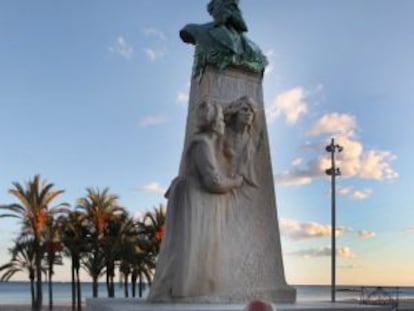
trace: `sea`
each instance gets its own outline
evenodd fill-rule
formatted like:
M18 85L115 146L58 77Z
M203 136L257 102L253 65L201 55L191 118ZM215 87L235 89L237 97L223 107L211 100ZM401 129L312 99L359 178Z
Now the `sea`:
M0 282L0 304L30 304L30 283L22 281L11 281L7 282ZM291 285L297 289L297 301L329 301L331 298L331 287L324 285ZM336 297L337 301L346 300L361 300L362 289L365 295L378 291L379 288L374 286L364 287L354 285L350 286L342 286L337 286ZM54 282L53 287L53 299L56 304L71 304L71 282ZM387 294L394 298L398 296L399 299L414 299L414 287L382 287L379 292ZM82 300L92 297L92 283L88 282L82 282ZM107 297L106 287L106 283L99 283L99 297ZM116 284L115 297L124 297L123 287L119 284ZM45 283L43 289L44 297L44 301L48 302L48 288ZM145 299L149 291L146 285L142 299ZM131 296L131 291L128 292Z

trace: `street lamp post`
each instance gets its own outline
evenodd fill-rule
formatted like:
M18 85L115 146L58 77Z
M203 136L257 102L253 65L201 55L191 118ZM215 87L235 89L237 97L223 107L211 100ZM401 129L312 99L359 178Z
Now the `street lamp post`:
M340 169L335 167L335 152L341 152L343 149L343 147L335 143L334 138L332 138L330 145L326 146L326 151L331 153L331 168L327 169L326 172L327 175L331 176L331 301L335 303L336 285L336 211L335 200L336 202L335 193L336 192L335 185L335 178L341 174Z

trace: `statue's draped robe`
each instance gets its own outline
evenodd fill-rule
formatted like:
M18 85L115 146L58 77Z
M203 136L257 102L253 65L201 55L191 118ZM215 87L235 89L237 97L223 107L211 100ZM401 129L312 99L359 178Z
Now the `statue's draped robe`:
M204 135L197 135L191 142L185 154L186 158L186 170L172 182L167 194L168 198L166 232L165 237L162 243L157 265L156 273L149 297L150 301L200 301L210 299L217 293L222 291L220 273L223 250L223 230L225 229L229 186L230 182L222 173L217 162L216 154L217 150L210 140Z

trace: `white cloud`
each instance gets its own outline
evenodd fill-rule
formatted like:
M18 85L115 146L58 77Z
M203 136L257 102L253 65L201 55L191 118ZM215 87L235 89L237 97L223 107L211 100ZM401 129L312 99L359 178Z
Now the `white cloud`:
M357 176L361 169L361 159L363 155L363 147L362 143L352 138L344 136L338 136L336 139L336 143L343 147L343 151L340 153L336 153L337 164L341 170L342 176L348 177ZM325 158L329 164L324 167L329 167L330 165L329 155L326 155Z
M347 187L339 187L337 191L338 194L343 195L348 195L353 191L353 187L349 186L345 186Z
M356 257L355 255L349 247L338 247L336 251L336 255L339 257L348 259ZM329 249L331 249L330 246Z
M336 167L340 168L342 177L349 178L355 177L356 178L378 180L392 180L398 178L398 174L394 169L390 163L397 158L390 151L376 150L374 149L365 151L361 142L354 138L345 136L336 136L336 143L343 147L343 151L335 154L336 160ZM314 178L326 177L325 170L331 167L331 161L330 156L321 146L326 146L328 142L323 143L313 144L311 148L306 144L304 150L308 152L315 152L314 146L319 146L320 151L318 152L319 156L312 158L305 163L303 160L299 166L298 162L292 164L290 169L286 170L281 174L277 174L275 178L278 184L283 186L302 185L311 183ZM354 190L347 189L352 198L358 200L365 199L373 193L372 189Z
M395 155L388 151L370 150L363 155L361 159L361 169L359 174L363 178L380 180L387 179L394 179L398 177L398 173L391 167L390 162L396 159Z
M368 198L372 193L373 192L372 189L364 189L360 190L355 190L352 194L352 198L356 200L363 200Z
M291 252L290 251L289 255L304 257L306 258L323 257L331 256L331 247L329 246L323 246L325 247L317 248L307 249ZM337 247L336 250L336 255L341 258L350 259L357 257L355 255L349 247L345 246L343 247Z
M114 46L109 47L109 51L114 54L116 54L126 59L126 60L130 60L132 57L134 53L134 51L131 45L127 42L123 36L118 36L117 38Z
M313 178L321 177L325 176L325 168L327 167L325 161L319 161L319 159L315 159L300 167L303 163L303 160L299 161L296 159L291 162L292 167L290 170L286 170L280 174L276 174L275 179L275 183L280 186L286 186L284 187L293 186L301 186L309 184L312 182Z
M142 127L146 127L154 125L162 124L167 122L167 118L165 116L159 115L148 115L139 121L139 126Z
M309 184L312 182L312 178L308 176L305 175L307 174L302 174L298 172L293 173L289 171L285 171L285 172L276 175L275 178L275 184L279 186L289 187L290 186L301 186Z
M164 194L165 193L167 189L158 183L156 182L151 182L138 187L139 192L140 191L145 192L160 193Z
M163 44L162 43L160 47L160 43L159 41L165 41L166 37L164 33L160 30L152 27L148 27L143 30L143 33L146 37L158 39L158 42L159 43L155 43L151 39L152 43L150 45L143 49L143 51L148 59L152 62L153 62L165 56L166 52L164 51L166 51L165 47L163 48ZM158 45L158 47L153 47L156 46Z
M164 50L160 49L150 48L145 48L144 51L148 59L153 62L160 58L162 58L165 54Z
M325 134L344 134L348 136L352 135L356 128L356 121L354 116L348 114L332 113L323 115L320 119L319 119L308 129L307 134L312 136L316 135Z
M288 124L295 124L303 115L307 113L308 109L307 104L305 101L305 90L301 87L297 87L280 94L276 96L272 103L266 110L267 118L270 123L280 116L284 116Z
M360 238L367 239L372 238L376 236L376 233L372 231L364 230L360 230L359 232L358 230L358 235Z
M396 158L390 151L376 150L374 149L365 151L361 142L353 138L343 136L339 136L336 140L338 144L344 147L343 151L337 154L337 161L343 176L348 177L357 177L365 179L384 180L390 180L398 178L398 173L392 168L391 164Z
M190 93L181 91L177 93L176 101L180 103L187 104L189 100L189 94Z
M355 189L351 186L345 186L347 187L342 187L338 188L337 193L340 195L348 196L353 199L356 200L362 200L366 199L371 196L371 195L373 192L373 190L369 188L363 189Z
M314 222L307 222L301 223L297 220L281 218L279 222L280 224L280 229L282 236L287 237L294 240L300 240L312 238L331 237L331 225L324 225ZM336 236L338 237L342 235L347 232L351 231L351 228L344 226L340 226L336 228Z
M297 158L295 159L291 162L292 167L293 166L300 166L303 162L303 158Z
M410 225L409 225L406 230L408 232L414 232L414 224Z
M311 183L313 178L318 177L322 175L322 170L316 167L315 168L315 163L308 163L308 167L302 168L301 167L303 164L303 158L296 158L291 162L292 170L285 170L284 172L275 175L275 183L280 186L286 186L284 187L294 186L299 186L306 185Z
M267 76L271 74L274 70L274 63L273 59L275 55L274 51L272 50L270 50L265 53L265 54L269 63L268 64L265 69L264 75L265 74Z
M144 35L150 37L155 37L163 41L167 40L165 35L162 31L152 27L148 27L143 30Z

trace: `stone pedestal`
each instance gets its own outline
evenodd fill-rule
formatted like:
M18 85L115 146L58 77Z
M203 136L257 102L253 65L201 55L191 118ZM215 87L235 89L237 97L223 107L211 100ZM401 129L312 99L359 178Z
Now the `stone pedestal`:
M246 305L240 304L152 304L146 303L141 300L129 298L130 299L115 298L99 298L95 299L86 299L86 311L244 311ZM348 311L355 310L378 311L390 311L394 309L390 306L376 306L362 305L355 303L303 302L300 303L292 304L273 304L273 311L319 311L323 310L330 311Z
M229 217L228 230L229 234L227 242L232 251L229 255L231 262L231 266L226 272L229 280L233 280L235 286L230 293L223 293L232 297L221 301L240 302L245 302L255 298L259 298L278 303L290 303L296 300L296 290L286 284L285 279L276 204L273 172L272 170L268 136L264 109L262 85L263 74L245 71L235 68L228 68L220 73L215 67L208 66L201 80L193 78L191 85L184 150L196 129L196 107L202 100L213 101L223 106L243 96L249 96L257 103L258 107L252 130L255 140L255 152L251 160L257 179L257 186L242 194L246 199L235 208L233 214ZM183 156L180 167L181 172L185 165Z

